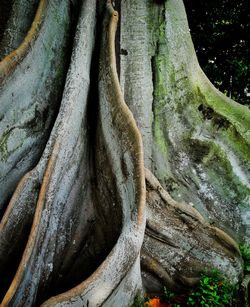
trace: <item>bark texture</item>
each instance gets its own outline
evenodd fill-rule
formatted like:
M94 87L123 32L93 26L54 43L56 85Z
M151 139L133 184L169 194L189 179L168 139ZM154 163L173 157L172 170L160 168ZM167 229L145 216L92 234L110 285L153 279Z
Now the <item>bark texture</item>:
M0 51L0 56L1 60L4 56L6 56L14 50L18 48L18 47L22 42L31 26L38 4L38 0L28 0L26 1L15 0L10 1L4 5L4 0L1 9L1 16L6 16L8 20L1 22L2 28L1 34ZM10 13L7 11L11 9Z
M49 0L31 1L17 0L7 4L3 2L0 7L6 10L0 46L0 54L3 58L0 63L0 206L3 214L0 224L0 255L1 297L3 306L128 306L139 292L160 292L165 285L177 291L195 285L202 273L216 268L235 284L242 278L242 261L238 244L249 240L249 215L250 185L249 173L250 113L248 109L225 97L212 86L198 65L188 28L184 7L181 0L155 1L115 1L118 12L114 10L111 1L55 1ZM73 28L73 17L79 8L77 27ZM75 37L70 55L70 35ZM245 279L243 283L247 293L249 280ZM22 21L23 11L17 6L27 7Z
M66 50L69 37L69 4L66 2L60 5L56 3L52 4L45 0L40 2L34 21L30 30L21 45L4 58L0 63L0 97L1 101L0 112L1 123L0 124L0 149L1 153L0 166L0 191L1 195L0 208L2 210L6 204L21 177L35 165L40 157L47 141L54 118L56 110L60 101L62 88L66 69Z

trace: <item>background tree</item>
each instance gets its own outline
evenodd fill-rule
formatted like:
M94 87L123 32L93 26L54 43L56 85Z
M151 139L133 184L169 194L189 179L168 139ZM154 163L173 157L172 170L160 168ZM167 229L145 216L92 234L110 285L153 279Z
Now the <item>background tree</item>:
M234 284L242 278L242 261L237 242L246 242L249 238L249 149L250 114L248 108L238 104L216 90L199 67L189 32L184 6L181 0L155 1L114 1L121 19L109 1L78 1L40 0L33 21L31 17L34 1L16 0L12 5L2 6L10 16L6 19L1 48L4 56L0 64L0 160L1 206L3 214L0 226L0 263L2 306L64 305L81 306L128 306L143 288L150 292L160 291L163 285L180 291L197 283L202 272L217 268ZM30 10L19 23L21 11L16 11L14 4L27 4Z
M250 105L250 100L249 91L250 75L249 68L250 48L249 44L250 18L247 1L230 1L224 0L218 1L184 0L188 16L192 37L200 64L203 69L215 86L228 96L231 97L240 103Z

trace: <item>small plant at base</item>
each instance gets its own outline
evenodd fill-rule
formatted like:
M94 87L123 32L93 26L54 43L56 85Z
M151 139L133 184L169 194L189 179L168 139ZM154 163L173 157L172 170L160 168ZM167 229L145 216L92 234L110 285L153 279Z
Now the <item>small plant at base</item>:
M134 300L133 304L129 307L150 307L150 305L148 305L149 298L147 297L142 297L137 295Z
M172 302L172 301L176 295L175 293L168 289L169 288L164 287L164 297L166 301L171 302Z
M233 302L233 297L236 291L236 287L232 285L222 278L218 272L214 272L211 276L202 275L200 282L198 287L191 292L188 298L187 306L202 306L206 307L227 306L231 306Z
M244 261L244 273L246 274L250 274L250 244L243 244L245 245L240 245L240 249L242 256L242 257Z
M234 306L233 304L235 303L234 298L237 290L237 286L232 285L224 279L222 277L220 273L216 271L214 271L208 275L203 274L200 280L199 285L187 293L182 295L173 292L165 288L164 291L164 297L166 302L170 303L172 307L191 306L217 307L228 306ZM180 303L180 299L185 300Z
M186 306L219 307L223 307L236 306L235 298L238 291L238 285L236 286L231 284L226 280L222 276L218 271L213 271L208 274L202 274L199 284L196 287L189 291L185 291L182 293L176 293L170 290L166 287L164 287L163 296L161 296L161 299L157 298L151 298L146 297L144 298L136 297L134 303L129 307L142 307L161 306L182 307Z
M180 296L180 295L170 290L166 287L164 287L164 301L165 301L170 304L171 304L171 307L181 307L181 304L176 302L176 300L179 300ZM183 299L182 297L181 299Z

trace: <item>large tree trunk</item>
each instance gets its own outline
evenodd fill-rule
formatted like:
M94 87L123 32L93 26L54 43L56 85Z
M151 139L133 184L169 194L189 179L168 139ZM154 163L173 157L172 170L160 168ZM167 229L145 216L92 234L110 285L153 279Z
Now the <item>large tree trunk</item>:
M46 306L129 306L137 294L144 291L159 292L165 284L176 291L197 284L201 273L217 268L234 284L242 278L242 261L237 243L247 243L249 239L249 216L250 184L249 173L250 113L248 109L225 97L214 88L199 67L191 39L182 0L154 1L115 1L117 12L109 1L57 1L47 0L33 1L17 0L8 4L4 0L0 6L10 18L3 18L0 53L3 58L0 64L0 204L3 214L0 226L0 285L3 306L32 306L42 304ZM74 39L68 72L70 38L73 33ZM27 7L24 18L20 21L22 11L15 9L23 4ZM79 9L79 15L76 30L73 19ZM32 25L25 38L23 33Z

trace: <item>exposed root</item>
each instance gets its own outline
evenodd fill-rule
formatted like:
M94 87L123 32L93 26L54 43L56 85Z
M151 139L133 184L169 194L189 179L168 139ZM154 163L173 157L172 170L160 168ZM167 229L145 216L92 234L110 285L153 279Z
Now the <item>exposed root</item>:
M50 181L52 170L55 166L57 155L59 148L59 144L55 144L55 149L50 159L44 176L43 181L39 195L36 212L27 245L26 247L16 274L1 304L3 306L13 305L12 299L16 300L16 296L18 296L18 288L21 282L25 277L24 275L26 272L26 268L30 258L34 250L35 241L39 227L42 213L45 200L46 200L46 194L48 186Z
M105 240L110 244L110 237L114 238L114 233L118 235L117 241L106 259L90 277L74 288L45 302L42 306L48 306L70 304L76 304L94 306L102 305L113 306L119 305L121 299L117 295L119 288L123 292L129 286L130 290L124 298L123 304L129 303L140 287L140 279L138 258L142 242L145 223L145 198L146 194L143 158L143 150L141 137L132 115L125 102L121 91L116 69L115 46L115 35L118 18L118 14L113 8L110 1L107 2L106 19L107 24L104 28L103 35L101 60L99 89L100 93L100 120L97 131L96 160L97 176L97 183L95 187L95 191L97 218L104 227L99 230Z
M221 243L223 242L231 250L235 252L239 255L241 255L238 245L233 238L232 238L222 230L216 227L212 226L209 225L198 211L198 210L191 206L183 202L181 203L177 202L174 200L172 198L163 188L160 183L154 175L147 169L145 169L145 173L146 179L150 186L157 191L158 191L164 201L168 204L174 207L180 215L184 214L184 216L186 215L192 219L199 222L205 227L209 228L214 231L214 235Z
M241 256L241 253L238 245L235 240L222 230L218 228L213 226L209 226L214 232L215 237L221 244L225 245L226 248L228 248L238 255Z
M176 284L189 287L194 285L199 281L199 277L202 272L209 272L215 267L230 278L234 275L236 281L238 272L241 270L241 259L237 243L228 235L222 230L210 225L205 220L197 210L191 206L184 203L179 203L172 199L170 195L166 192L155 177L149 170L145 170L147 185L147 221L144 241L142 251L142 256L143 270L152 273L159 279L166 283L172 289ZM150 292L150 281L145 279L146 290ZM229 260L224 262L224 258ZM144 278L148 278L147 273ZM166 275L163 274L165 269Z
M58 109L61 97L67 65L65 57L69 46L69 37L68 32L70 28L69 2L41 0L32 26L24 41L17 50L5 57L0 63L0 133L1 153L0 166L1 170L0 179L1 183L0 188L1 199L0 200L0 209L3 210L22 177L38 163L50 134L50 131ZM36 1L26 1L27 7ZM23 2L19 0L15 2Z
M129 109L127 105L124 100L119 81L117 73L116 63L115 44L115 36L117 27L118 19L118 12L114 10L112 6L111 1L107 1L107 10L111 16L110 18L108 40L109 55L110 75L112 83L112 88L114 97L110 101L111 107L111 116L115 119L116 123L119 127L119 130L125 132L129 135L126 140L126 146L132 149L137 154L134 158L134 162L136 166L138 172L137 176L136 185L137 194L139 198L136 202L138 201L138 224L143 223L144 217L146 195L145 192L145 183L143 149L143 145L141 135L137 126L134 118L132 113Z
M150 237L155 238L155 239L164 243L170 246L177 248L179 246L172 240L162 233L160 231L159 225L153 225L153 221L148 221L146 222L146 226L145 233Z
M26 203L20 201L31 194L34 198L34 205L35 215L27 244L16 274L6 294L2 304L26 306L38 305L42 300L47 299L51 292L59 291L61 285L64 281L67 286L71 281L70 270L72 266L72 259L68 259L68 249L72 252L74 261L75 254L81 258L86 237L86 230L93 221L93 210L91 206L90 196L89 169L84 168L87 163L88 146L86 138L86 111L89 86L89 81L87 77L90 71L90 61L94 44L95 4L89 0L90 5L85 15L80 18L81 29L78 29L78 38L76 42L60 111L45 150L41 159L33 171L24 177L15 194L16 204L8 209L10 213L20 205L20 216L25 214ZM69 12L66 1L61 7L60 0L57 4L50 3L52 9L48 17L53 17L53 11L58 4L65 13ZM35 196L29 188L33 183L38 182L37 190L40 190L38 201L36 202ZM28 219L24 219L17 222L26 224ZM86 40L88 40L88 49L83 47ZM67 15L60 15L68 23ZM55 21L59 24L63 21L59 19ZM19 239L21 234L16 232ZM38 186L42 180L42 187ZM56 283L57 289L53 288ZM31 177L34 171L34 178Z
M5 212L2 219L1 218L0 228L0 232L2 231L8 222L13 211L15 203L17 202L20 197L21 192L22 194L23 189L30 178L31 174L32 174L33 170L24 175L24 176L20 181L13 195Z
M28 236L30 226L32 223L33 216L35 211L35 207L40 186L40 182L36 177L36 171L32 170L25 175L20 182L15 192L12 197L10 202L1 221L0 226L0 275L3 270L6 270L6 265L15 253L16 246L20 244L25 244Z
M157 260L145 252L142 252L141 257L141 263L142 269L147 271L151 273L161 280L163 284L173 290L179 290L183 289L180 284L176 282L166 270Z
M172 206L176 209L179 210L185 214L198 221L202 223L206 223L204 218L202 216L195 208L190 205L186 205L185 203L176 202L169 194L166 190L164 190L157 178L147 169L145 169L145 175L147 183L154 189L159 192L163 200L167 203Z
M152 274L156 277L161 280L162 284L166 286L170 289L174 291L182 291L188 287L193 287L199 283L200 279L199 277L187 277L183 275L179 274L177 274L173 277L172 275L168 273L166 269L162 264L157 261L155 257L151 257L150 255L145 252L142 252L141 257L141 262L142 270L144 270Z

